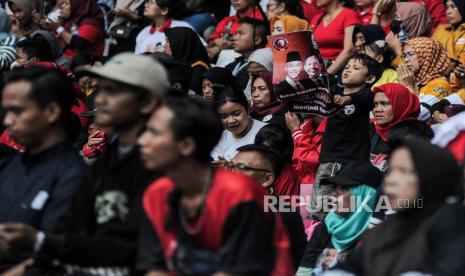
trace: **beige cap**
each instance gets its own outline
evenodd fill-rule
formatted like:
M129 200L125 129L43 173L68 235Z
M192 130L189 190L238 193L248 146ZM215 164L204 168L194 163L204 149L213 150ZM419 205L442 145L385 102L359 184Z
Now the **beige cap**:
M167 73L164 67L152 57L143 55L137 55L133 53L127 52L116 55L109 60L102 66L82 66L77 68L76 72L80 73L85 72L105 78L131 85L136 87L143 88L155 95L160 97L164 95L169 85L170 87Z

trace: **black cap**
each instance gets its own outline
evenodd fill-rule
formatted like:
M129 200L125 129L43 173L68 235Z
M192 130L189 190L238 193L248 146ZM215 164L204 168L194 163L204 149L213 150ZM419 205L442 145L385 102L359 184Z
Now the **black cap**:
M351 162L344 165L340 171L334 176L320 180L322 185L328 185L332 184L344 186L354 186L363 184L367 185L376 189L381 185L383 179L383 175L379 169L375 167L369 162Z
M301 61L301 58L299 52L295 51L290 51L292 52L287 53L286 59L286 63L296 61Z

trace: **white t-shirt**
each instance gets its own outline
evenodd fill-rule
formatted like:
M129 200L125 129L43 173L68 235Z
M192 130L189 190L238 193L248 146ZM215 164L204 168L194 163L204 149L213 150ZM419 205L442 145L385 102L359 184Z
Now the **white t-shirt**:
M148 52L163 52L166 41L166 37L164 32L159 32L157 31L152 34L150 32L151 24L140 31L136 39L136 43L135 52L137 54L142 54ZM172 20L170 28L177 27L187 27L193 29L191 25L183 21L176 20Z
M254 143L255 137L261 128L266 125L266 123L253 119L253 125L247 134L243 137L238 139L234 138L233 134L229 130L224 130L221 137L219 143L215 147L211 153L211 155L214 160L218 160L220 156L224 157L228 161L233 159L237 153L237 148Z

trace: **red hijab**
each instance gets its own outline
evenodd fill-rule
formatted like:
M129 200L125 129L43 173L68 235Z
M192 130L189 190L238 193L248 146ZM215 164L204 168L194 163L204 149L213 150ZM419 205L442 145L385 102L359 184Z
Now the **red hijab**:
M104 28L104 21L102 9L97 5L97 1L93 0L70 0L70 17L65 21L64 28L69 31L75 23L78 26L84 24L93 25L99 28Z
M373 92L375 94L380 92L385 94L389 99L391 103L393 114L393 121L384 126L376 125L376 132L379 134L383 141L387 141L389 131L396 125L401 122L405 120L412 119L417 119L420 113L420 103L418 97L409 91L407 88L400 84L394 83L389 83L376 87Z
M262 75L253 77L252 82L251 80L251 85L253 85L254 81L259 78L263 79L267 86L270 92L270 97L271 103L266 106L259 108L252 106L251 111L252 116L254 117L261 118L267 115L274 114L278 112L279 112L285 108L285 104L281 101L278 99L273 87L272 82L273 73L271 72L267 72L263 74Z

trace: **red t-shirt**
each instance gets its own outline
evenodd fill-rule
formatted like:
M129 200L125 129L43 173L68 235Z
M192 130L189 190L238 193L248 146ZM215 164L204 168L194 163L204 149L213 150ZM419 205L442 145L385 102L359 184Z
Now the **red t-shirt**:
M371 24L371 22L373 14L372 10L374 9L369 9L365 11L362 10L357 8L356 11L357 12L362 23L362 25L366 25Z
M316 5L316 0L311 0L307 1L303 0L300 0L300 3L302 7L305 18L308 22L311 22L312 20L317 14L322 12L323 11L322 8L318 8Z
M79 26L77 35L80 39L84 39L86 41L90 42L92 45L90 49L89 54L96 56L102 56L104 51L105 43L104 45L105 35L103 30L94 25L88 24L84 24ZM64 53L65 56L71 59L78 53L81 51L72 47L67 47Z
M239 16L235 15L233 16L228 16L224 18L220 21L212 34L208 39L208 41L209 41L222 37L223 33L227 32L230 36L234 35L236 32L239 26L239 20L240 20ZM263 20L263 18L258 8L256 8L255 11L255 16L254 13L254 9L251 10L245 17L255 18L255 19L259 20ZM229 28L228 30L226 29Z
M429 11L432 22L432 33L439 25L444 24L448 24L448 21L446 16L445 5L444 6L445 1L439 0L413 0L413 2L417 2L425 4L428 11Z
M344 47L344 32L345 28L352 25L361 24L361 21L358 15L354 10L347 8L343 8L343 10L325 27L322 19L317 26L316 24L323 14L323 12L315 16L312 21L311 24L315 39L320 49L320 52L324 59L329 60L335 60Z
M203 224L197 234L191 235L184 231L179 216L180 212L176 212L171 224L167 225L167 217L170 212L169 198L175 188L174 184L167 176L154 182L146 191L143 198L143 206L152 229L142 228L141 233L141 240L152 250L143 256L152 260L146 260L147 263L156 264L156 268L170 271L172 275L176 275L176 271L174 259L181 243L187 239L198 248L211 252L219 257L221 271L237 274L262 274L264 269L270 271L269 275L293 275L293 268L290 254L290 242L280 216L270 212L264 212L263 206L265 193L265 189L251 179L243 175L229 171L217 170L214 176L207 197L202 214L197 219L187 222L192 229L199 223ZM180 235L184 232L184 239L180 241ZM148 235L147 230L151 230L153 235Z

